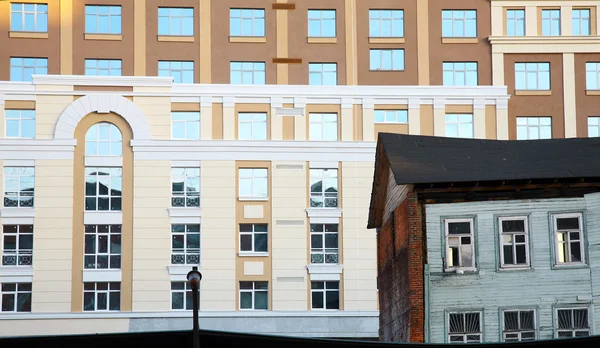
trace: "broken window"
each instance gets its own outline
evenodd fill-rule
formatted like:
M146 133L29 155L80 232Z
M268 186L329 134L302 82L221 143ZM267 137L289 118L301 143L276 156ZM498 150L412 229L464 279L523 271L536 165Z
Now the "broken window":
M475 268L474 251L473 219L452 219L445 221L446 231L446 269L469 268Z
M448 343L480 343L482 338L481 325L481 312L462 312L460 313L449 313L448 318Z
M556 250L556 254L555 261L557 265L564 264L580 264L585 263L584 258L583 232L581 223L582 217L580 213L576 213L572 214L566 214L554 215L555 246Z
M557 309L557 316L556 337L560 338L569 337L582 337L590 335L590 328L587 308L566 308L562 309Z
M525 310L505 310L503 313L503 336L504 342L530 341L536 339L535 318L535 310L531 309Z
M499 218L500 246L500 255L501 267L506 268L529 267L529 254L527 217L507 217L505 218Z

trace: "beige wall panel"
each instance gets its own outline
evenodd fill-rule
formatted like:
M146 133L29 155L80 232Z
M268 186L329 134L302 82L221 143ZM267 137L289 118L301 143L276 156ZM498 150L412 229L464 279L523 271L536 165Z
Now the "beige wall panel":
M363 141L376 141L376 139L374 139L374 109L370 108L363 108L362 113L363 117L362 121L363 129L362 135L363 133Z
M45 139L52 139L54 134L55 127L59 117L66 107L73 102L73 96L66 96L38 95L36 98L36 138ZM2 122L2 127L4 127L4 122Z
M5 105L0 103L0 138L5 138L5 123L6 125L5 118Z
M573 53L563 53L563 96L564 100L563 104L564 110L564 120L565 138L572 138L577 137L577 122L576 97L575 93L576 89L575 82L575 57ZM570 15L568 19L571 19ZM564 14L563 10L562 14Z
M340 113L341 125L341 141L354 141L355 135L354 137L353 120L353 108L342 108Z
M237 129L235 111L235 107L223 106L223 140L235 140L237 136L235 133L235 129Z
M503 35L504 25L503 21L504 15L504 9L501 7L496 6L492 6L491 9L491 35L494 36L501 36Z
M445 136L445 109L443 108L435 108L434 106L433 112L433 116L434 136Z
M35 320L8 320L0 321L0 336L29 336L33 335L46 336L44 335L54 336L59 332L64 335L75 334L112 333L129 332L129 319L119 319L112 318L108 319L57 319Z
M408 111L408 130L409 134L414 135L421 135L421 127L420 110L420 106L416 105L418 106L415 108L409 108Z
M201 106L201 114L200 118L201 122L200 132L201 136L201 140L213 140L213 116L212 105L207 106Z
M171 102L170 97L134 97L133 101L140 109L144 114L150 127L151 132L154 140L166 140L171 139Z
M561 35L564 36L571 36L572 34L572 11L573 7L570 4L568 5L565 4L561 6L560 23L561 21Z
M485 106L478 108L474 108L473 113L473 117L474 125L473 123L474 131L474 138L479 139L486 139L486 121Z
M270 139L273 140L283 140L283 117L281 116L276 116L275 113L275 109L271 107L270 118ZM281 65L280 63L278 66Z
M308 138L307 121L308 113L306 110L304 116L295 116L294 119L294 139L297 140L307 140Z
M506 109L497 109L496 120L497 139L500 140L508 140L509 138L508 119L508 110Z
M538 28L538 15L537 6L546 6L549 4L547 3L536 5L530 4L525 7L525 24L526 36L535 36L539 34L537 32Z
M492 77L494 86L504 86L504 53L492 53L492 72L493 76Z

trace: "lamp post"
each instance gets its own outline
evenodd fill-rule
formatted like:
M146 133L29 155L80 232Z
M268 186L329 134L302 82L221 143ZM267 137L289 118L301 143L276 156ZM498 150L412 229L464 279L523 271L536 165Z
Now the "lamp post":
M193 302L193 348L200 348L199 335L199 319L198 315L199 309L199 295L198 297L199 289L199 285L202 278L202 274L198 270L198 266L193 266L191 271L187 275L187 279L192 288Z

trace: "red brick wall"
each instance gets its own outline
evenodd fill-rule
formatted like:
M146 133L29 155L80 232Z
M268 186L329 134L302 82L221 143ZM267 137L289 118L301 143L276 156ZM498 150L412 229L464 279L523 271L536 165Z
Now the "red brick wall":
M380 340L386 342L424 342L424 303L423 266L425 261L422 226L422 218L421 209L415 194L411 192L406 198L394 211L393 217L394 231L392 229L392 217L388 220L380 230L377 240L378 246L378 270L380 313L380 327L379 332Z

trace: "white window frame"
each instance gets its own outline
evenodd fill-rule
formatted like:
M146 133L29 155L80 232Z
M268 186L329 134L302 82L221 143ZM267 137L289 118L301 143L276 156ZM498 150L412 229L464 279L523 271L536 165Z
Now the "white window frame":
M85 59L85 76L122 76L122 60L118 59ZM99 63L103 62L108 62L108 68L99 67ZM96 72L92 74L88 74L89 69ZM118 74L110 74L114 71L118 71ZM102 71L106 71L106 74L101 74Z
M36 134L36 110L18 109L9 109L5 111L5 138L24 139L34 139ZM29 137L23 136L23 122L33 121L33 136ZM17 122L17 136L9 136L8 134L9 122ZM31 117L28 115L32 115Z
M171 139L176 140L200 140L201 136L201 129L200 131L201 123L201 116L200 112L173 111L171 113ZM175 125L184 124L184 137L179 137L175 136L174 131L175 126ZM190 135L188 135L188 127L197 127L198 131L197 133L198 135L197 137L193 137ZM179 115L183 116L183 120L175 119L175 115Z
M562 23L561 14L561 9L541 9L541 31L540 36L561 36L561 21ZM558 22L558 32L556 33L552 32L553 22ZM544 26L548 25L549 32L547 33L544 32ZM544 18L546 13L548 13L548 18ZM554 16L558 13L558 17Z
M376 124L408 124L408 110L374 110L374 119ZM393 117L387 117L391 115ZM381 117L378 116L383 116Z
M123 23L122 18L123 18L122 7L121 5L106 5L86 4L84 9L84 13L85 19L84 26L87 30L87 24L88 16L96 16L96 30L91 32L84 31L87 34L102 34L117 35L122 34L122 27ZM118 17L120 24L120 31L112 33L111 30L111 17ZM108 31L100 31L100 27L99 23L101 17L108 17ZM108 7L108 14L102 14L98 13L98 9L102 7ZM96 7L96 14L88 14L87 9ZM120 10L118 14L113 14L112 12L113 8L119 8Z
M405 71L405 50L401 48L386 49L378 48L370 49L370 71ZM385 62L389 57L391 69L382 68L386 65ZM378 58L373 56L378 52L379 56L379 62L373 60ZM398 63L398 68L395 68L396 64L396 59L400 60L400 63Z
M450 218L444 220L445 252L444 250L445 263L444 267L446 271L464 270L467 271L475 271L477 262L475 246L474 218ZM455 234L451 236L460 237L460 242L459 246L462 246L462 237L469 237L471 242L470 242L473 266L465 266L461 265L455 266L449 266L451 258L450 252L449 235L449 223L461 223L464 222L470 222L470 235L462 234ZM461 253L460 248L458 248L459 254L459 263L462 263Z
M171 167L171 207L176 208L200 208L200 203L201 177L200 168L196 167ZM200 190L197 192L187 190L186 182L189 180L193 180L199 185ZM173 191L173 185L177 179L184 183L184 191ZM174 204L175 200L181 199L182 197L184 201L184 205L178 205ZM189 201L193 201L195 199L199 200L197 205L189 204L188 205ZM175 171L183 170L183 176L177 176ZM193 171L197 171L199 175L194 175Z
M507 25L506 34L508 36L526 36L526 32L525 9L506 9L506 27ZM509 35L509 29L507 29L512 27L514 31L514 35ZM517 35L520 28L523 34L524 35ZM513 17L509 16L510 12L514 14Z
M307 31L308 29L307 37L336 37L337 33L336 27L337 25L337 11L334 9L309 9L307 14L308 18ZM327 35L324 32L324 22L329 21L334 21L333 30L333 35ZM320 29L318 35L310 36L310 30L311 22L319 22ZM323 13L329 13L333 11L333 18L323 18Z
M234 84L234 74L239 75L240 79L240 84L249 85L262 85L266 84L266 62L252 61L253 62L245 61L231 61L230 64L230 83ZM248 72L251 76L249 81L245 80ZM250 70L246 69L248 65L252 65ZM262 75L262 80L260 80L259 74ZM239 65L239 69L237 69L236 65Z
M554 267L575 266L587 265L586 258L585 242L583 220L583 214L578 212L576 213L562 213L552 214L552 222L554 250L555 253L554 258ZM568 255L565 255L569 261L563 262L559 262L559 243L557 227L557 219L562 219L565 218L578 218L579 222L579 231L571 230L565 230L567 238L564 242L567 246ZM581 254L581 261L570 261L571 258L570 254L571 246L570 232L579 232L580 236L579 242Z
M572 8L572 32L574 36L591 36L591 8ZM575 28L579 29L580 34L575 34ZM585 16L587 11L587 17Z
M0 313L30 313L32 305L32 282L4 282L0 284ZM17 305L18 303L19 295L30 295L28 300L30 309L29 311L18 311ZM2 301L3 297L8 294L13 296L13 304L14 302L13 310L9 311L1 311L2 307ZM15 290L4 290L4 285L15 285ZM29 285L29 290L19 290L20 285Z
M466 62L442 62L443 69L443 77L447 76L444 73L448 72L452 72L452 81L447 81L444 77L443 82L444 86L478 86L478 62L470 61ZM475 74L475 84L469 84L470 79L467 77L474 72ZM457 68L458 64L464 65L464 69ZM473 70L468 67L473 64L475 65L475 69ZM447 67L451 67L448 70ZM461 83L457 83L458 80Z
M10 56L10 81L30 82L31 80L24 79L26 74L25 73L26 69L32 69L32 75L48 75L48 58L36 57L14 57ZM12 76L12 72L13 68L17 68L21 70L20 74L21 74L22 79L18 80L14 80L15 76ZM26 60L33 59L33 66L26 65ZM21 63L17 64L14 63Z
M309 172L310 186L311 184L310 193L310 208L324 209L331 208L339 208L339 172L338 168L310 168ZM336 190L335 196L330 192L328 193L324 191L325 187L323 183L327 178L333 178L333 176L327 176L326 173L335 173ZM321 191L312 191L312 186L316 181L321 181ZM320 206L314 205L313 207L312 200L313 198L317 198L321 200L323 204ZM335 206L326 204L326 202L331 200L335 200Z
M2 260L0 264L0 267L23 267L21 266L29 267L33 266L33 249L25 249L20 247L20 239L25 236L30 236L33 244L34 225L30 224L2 224L2 238L0 241L2 256ZM11 250L6 250L5 238L9 236L14 236L16 248ZM5 230L7 226L16 226L16 233L9 233ZM22 232L22 226L31 226L31 232ZM10 262L4 262L10 259L14 259L14 264Z
M514 70L515 70L515 90L521 90L544 91L550 91L552 87L551 78L551 67L549 62L516 62ZM542 75L545 75L546 71L548 78L548 89L541 89L540 87L542 79ZM524 74L525 88L518 88L517 83L519 74ZM529 78L526 77L531 73L536 74L536 86L529 86ZM535 64L535 70L529 70L529 66L532 64ZM548 68L545 70L539 68L547 67Z
M265 9L257 8L230 8L229 16L230 24L233 19L239 18L240 22L240 33L235 33L231 32L231 23L230 26L230 36L237 37L266 37L266 13ZM257 26L256 19L262 19L263 25L262 31L264 35L257 35L255 28ZM244 32L243 27L244 29L243 22L246 20L250 20L252 24L252 28L250 33ZM244 17L243 11L252 10L252 17ZM236 17L233 16L232 12L237 10L241 11L240 12L240 17Z
M529 245L529 227L528 223L529 221L527 216L507 216L505 217L499 217L498 220L499 242L500 266L503 269L516 269L531 268L531 261ZM504 246L503 235L508 235L512 236L512 251L514 260L516 263L516 245L525 245L525 250L526 264L505 264L504 255ZM524 225L524 232L504 232L502 222L505 221L517 221L515 220L523 221ZM514 238L517 235L524 235L525 239L524 243L517 243Z
M251 168L245 167L243 168L239 168L238 172L239 182L239 188L238 192L239 198L244 199L267 199L269 194L269 187L268 168ZM265 180L267 189L264 195L254 195L246 196L242 195L242 182L250 182L251 187L251 191L254 193L255 182L258 180ZM252 170L252 176L242 176L242 170Z
M330 265L335 265L339 264L339 248L340 239L339 224L333 224L311 223L310 226L310 235L311 251L310 249L311 256L310 260L311 264ZM326 248L326 235L336 235L337 237L338 244L336 248ZM320 237L322 244L322 248L312 248L312 240L313 236ZM326 231L326 225L332 225L336 226L336 231L332 232ZM321 228L317 231L313 231L313 226ZM314 262L320 258L322 256L322 262ZM327 261L331 259L331 262Z
M483 315L482 311L467 310L465 311L457 311L447 312L446 317L447 333L446 337L447 343L483 343ZM479 314L479 332L472 332L450 333L450 316L454 314L455 315L463 315L463 325L466 330L466 314ZM479 335L479 341L468 341L467 337L472 335ZM462 342L455 341L451 341L451 336L462 336Z
M157 30L160 36L194 36L194 8L186 7L179 7L160 6L158 9L158 25ZM168 34L160 33L160 18L167 18L169 22L168 30ZM173 34L173 19L175 18L179 20L180 28L180 34ZM184 30L186 27L184 23L184 19L191 19L192 29L191 33L185 33ZM173 10L180 10L181 15L173 15ZM191 17L184 14L184 12L189 12L189 10L193 11ZM165 10L169 13L165 15L161 15L161 10Z
M505 309L501 311L502 329L502 342L511 342L532 341L537 340L538 336L537 323L537 312L535 308L520 308L516 309ZM517 312L518 322L519 329L511 331L506 330L506 323L505 314L508 312ZM533 312L533 330L523 329L521 327L521 312ZM534 335L533 339L527 339L523 340L522 335L524 333L531 333L532 331ZM516 335L517 340L511 339L507 341L507 335Z
M178 235L183 236L183 243L184 247L181 249L174 249L172 244L171 247L171 261L170 261L172 265L199 265L201 261L201 234L202 228L201 224L197 223L171 223L171 238L174 239L174 236ZM188 236L194 234L199 234L199 248L190 248L187 246L188 242ZM184 231L174 231L174 226L183 226ZM198 232L192 231L189 230L188 226L194 226L194 230L197 225L198 227ZM174 262L176 258L180 258L183 256L185 262ZM193 260L197 257L198 262L188 262L189 260Z
M83 297L83 312L116 312L121 310L121 300L122 302L121 293L121 286L120 282L84 282ZM110 310L110 293L116 293L119 293L119 310ZM85 293L94 293L94 310L85 310ZM98 309L98 300L99 294L106 294L106 309ZM98 290L98 284L102 283L107 284L107 289ZM86 284L94 284L94 290L86 290L85 288ZM118 289L111 288L117 285L114 284L118 284Z
M600 90L600 62L586 62L586 90L592 90L596 91ZM595 81L589 81L593 79Z
M87 191L85 194L85 199L90 198L95 198L95 209L85 209L86 212L109 212L122 211L123 199L122 193L123 185L122 167L93 167L85 167L85 182L87 183L87 178L93 176L96 182L96 195L87 195ZM113 179L120 178L121 185L121 195L112 195L112 191ZM100 178L107 178L105 181L109 183L107 186L108 188L108 195L99 195ZM108 199L109 203L109 210L99 210L98 208L99 204L98 203L100 198L104 198ZM121 198L121 209L115 210L110 208L113 208L112 201L113 198ZM113 171L120 170L120 175L113 175ZM99 172L107 172L109 175L98 175ZM94 175L88 174L89 173L95 173Z
M121 269L122 263L122 225L102 224L103 225L89 224L84 225L84 270L94 270L98 269L109 270ZM112 244L112 237L117 235L121 237L119 245L120 253L115 253L111 252ZM85 240L87 236L94 236L94 253L86 253L86 248L87 244ZM107 240L107 252L99 252L99 244L98 240L104 236ZM107 268L102 268L98 267L98 258L103 256L107 257ZM93 257L94 259L93 267L88 267L85 261L86 257ZM111 267L111 259L119 257L119 267ZM108 227L106 232L99 232L100 225ZM88 227L94 226L94 232L88 232Z
M552 139L552 117L546 116L524 117L518 116L516 117L517 131L517 140L529 140L548 139ZM550 137L541 137L541 130L544 128L550 128ZM527 133L527 138L519 138L519 129L525 129ZM537 129L538 137L533 137L531 134L532 129ZM550 119L550 124L541 124L542 121L546 121ZM534 121L535 120L537 124L530 124L530 121Z
M477 10L465 9L465 10L462 9L458 10L442 10L442 22L449 20L452 22L452 31L451 35L445 35L443 32L443 23L442 26L442 37L449 38L476 38L478 33L477 22ZM468 31L467 21L473 20L467 16L472 13L476 14L475 15L475 32L473 36L466 32ZM457 35L454 31L455 26L455 22L462 22L463 29L464 35ZM450 11L452 15L451 18L444 18L444 13L446 13ZM462 16L458 17L457 15L462 13Z
M93 125L87 130L85 142L86 142L86 156L122 156L123 149L123 143L122 134L119 128L115 125L111 123L107 122L101 122ZM100 143L108 143L109 149L109 153L107 154L100 153ZM103 128L108 128L108 138L100 136L102 135L101 129L105 129ZM96 147L96 152L89 152L90 148L89 143L95 143ZM88 139L90 132L95 132L96 139ZM115 130L119 133L117 138L113 138L113 131ZM113 151L113 149L118 149L118 151Z
M473 114L467 113L449 113L445 115L445 136L449 138L448 131L448 125L456 125L457 129L457 138L467 138L471 139L474 138L474 119ZM470 136L466 136L462 135L460 126L465 124L470 125L471 129L471 133ZM461 115L470 115L471 117L470 122L463 122L459 119ZM448 116L457 116L457 122L452 121L448 121Z
M193 299L193 293L191 285L188 281L171 281L171 311L188 311L193 310L192 305L194 304L190 304L190 308L187 308L187 298L188 294ZM174 294L183 295L183 308L173 308L174 304L173 298ZM184 289L173 289L173 284L182 284ZM200 292L198 292L199 297Z
M10 31L23 32L33 32L48 33L48 4L44 3L11 3L11 20ZM20 29L13 28L13 23L12 19L14 14L20 14L23 27ZM27 14L32 14L34 23L33 22L34 29L30 31L31 30L25 30ZM46 16L46 29L42 30L38 29L38 16ZM29 11L25 9L26 5L33 6L33 11ZM20 9L14 10L15 6L20 6ZM41 9L45 6L45 10Z
M595 134L593 137L600 137L600 116L591 116L587 118L588 126L588 137L592 137L590 134L593 133L589 130L595 130Z
M189 84L195 82L195 66L194 61L178 61L160 60L158 63L158 76L169 77L173 77L173 83L182 84ZM173 68L173 63L180 63L182 68ZM192 81L186 81L185 76L189 76L188 73L191 73ZM169 68L160 68L161 63L167 63ZM191 68L183 66L186 65L190 65L191 63ZM180 75L178 76L173 74L176 73ZM179 77L179 79L175 78Z
M325 79L324 76L331 73L335 74L336 83L334 84L336 85L338 84L337 63L309 63L309 85L329 85L324 83ZM320 75L321 84L310 84L310 75ZM333 70L330 69L333 68Z
M4 198L3 207L22 208L26 209L35 207L35 167L29 166L20 167L18 166L4 166ZM21 178L33 178L33 191L23 191L21 185L22 187ZM7 182L12 178L18 182L18 190L11 195L7 191ZM17 200L17 205L7 205L7 198L9 197ZM16 176L8 170L17 170ZM25 201L30 201L32 204L21 204ZM31 171L31 175L25 175L30 169Z
M339 115L336 113L309 113L309 140L314 141L339 141L339 124L338 126ZM330 124L335 124L336 134L335 132L336 137L333 139L326 138L327 133L325 129L327 124L332 125ZM321 130L320 134L315 134L312 132L310 130L312 124L321 124ZM336 117L335 122L331 121L326 121L324 117L329 115L335 115Z
M256 311L265 311L269 310L269 286L268 281L239 281L239 311L249 311L251 310ZM267 293L267 309L255 309L256 301L256 293ZM242 293L251 293L252 297L252 308L241 308L242 302ZM252 283L252 289L242 289L241 286L242 283ZM263 289L257 288L257 283L267 283L267 288Z
M572 337L587 337L592 335L592 326L593 317L590 312L590 306L561 306L554 308L555 323L554 338L565 338L568 336L559 336L559 332L570 332ZM559 311L564 311L566 310L571 312L571 320L574 324L574 311L579 310L586 310L587 314L588 329L583 328L559 329ZM576 332L586 332L589 334L586 336L576 336Z
M311 297L310 300L311 306L311 310L318 311L339 311L341 306L340 289L340 281L311 281L310 284ZM330 309L327 308L327 298L326 296L327 292L338 292L338 308L334 308ZM323 308L314 308L313 305L312 297L321 295L323 299ZM313 289L312 287L313 283L323 283L323 289ZM332 283L337 283L337 288L333 289L328 289L327 285Z
M266 112L238 112L238 140L268 140L268 116ZM243 124L249 124L251 133L250 138L242 137L241 130ZM264 132L259 132L258 127L264 128ZM243 119L242 115L251 118L248 120ZM264 138L257 135L259 134L264 134Z
M249 253L256 254L265 254L269 252L269 240L268 242L269 227L267 223L242 223L238 225L239 235L239 253L243 253L245 254ZM255 250L255 242L257 236L263 236L267 238L267 251L259 251ZM251 236L251 250L242 250L242 236ZM260 231L256 231L255 228L258 225L263 225L267 227L265 232ZM247 232L243 232L241 226L246 225L251 226L251 231Z
M381 38L382 37L404 37L405 33L404 10L402 9L369 9L369 36ZM373 30L372 25L375 21L377 23L379 35L371 35ZM381 35L384 25L390 28L390 35ZM400 26L401 36L393 36L394 30L397 26ZM383 13L390 11L390 17L383 17ZM370 16L375 13L378 13L377 17L372 17Z

